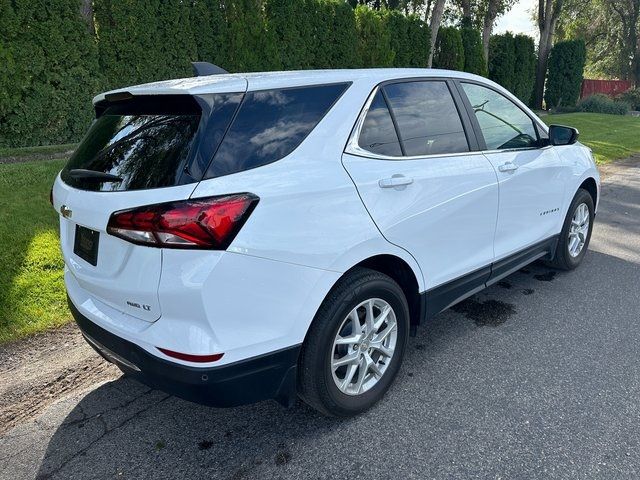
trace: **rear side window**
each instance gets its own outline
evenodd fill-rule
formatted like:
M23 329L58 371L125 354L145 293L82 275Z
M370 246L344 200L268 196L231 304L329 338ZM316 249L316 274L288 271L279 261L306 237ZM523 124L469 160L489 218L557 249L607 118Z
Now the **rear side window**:
M100 106L100 114L61 173L64 182L76 188L98 191L119 191L148 189L172 186L199 180L213 153L210 146L220 141L243 94L219 94L205 99L182 95L135 97L131 99ZM86 175L88 173L113 175L120 180L103 182L103 177ZM185 172L198 169L198 165L203 163L205 167L200 169L200 177L194 178ZM197 144L201 144L199 148L191 148Z
M361 130L358 145L365 150L381 155L388 156L403 156L398 138L388 107L380 89L376 94L370 106Z
M518 148L533 148L538 146L537 132L531 118L515 104L501 94L491 89L476 84L462 83L462 87L470 102L483 135L488 150L494 150Z
M390 108L395 118L399 131L400 140L406 156L418 156L457 153L469 151L468 143L459 114L452 96L444 81L413 81L387 85L384 88Z
M338 84L291 88L251 92L247 92L235 118L206 173L205 178L211 178L251 169L274 162L290 154L305 139L344 92L349 84Z

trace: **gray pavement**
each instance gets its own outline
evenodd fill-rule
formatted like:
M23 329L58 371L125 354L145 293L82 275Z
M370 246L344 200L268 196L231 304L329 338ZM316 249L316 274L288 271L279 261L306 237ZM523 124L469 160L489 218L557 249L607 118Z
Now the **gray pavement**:
M405 363L394 385L381 403L363 416L347 420L325 419L300 403L288 411L271 402L228 410L206 408L178 400L124 378L97 385L87 391L58 401L37 417L0 436L0 479L35 478L85 479L90 478L216 479L417 478L640 478L640 168L633 166L614 167L605 183L590 251L577 272L553 272L542 264L534 264L458 306L442 314L410 341Z

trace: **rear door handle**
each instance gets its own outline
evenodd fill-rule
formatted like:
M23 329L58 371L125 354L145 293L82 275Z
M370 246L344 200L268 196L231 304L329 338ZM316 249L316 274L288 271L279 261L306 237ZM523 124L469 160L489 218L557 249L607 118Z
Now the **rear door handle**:
M501 172L511 172L516 170L519 168L517 164L513 164L515 163L509 161L501 165L499 165L498 170Z
M409 185L413 183L413 178L407 177L399 174L395 174L390 178L381 179L377 182L380 188L389 188L402 189Z

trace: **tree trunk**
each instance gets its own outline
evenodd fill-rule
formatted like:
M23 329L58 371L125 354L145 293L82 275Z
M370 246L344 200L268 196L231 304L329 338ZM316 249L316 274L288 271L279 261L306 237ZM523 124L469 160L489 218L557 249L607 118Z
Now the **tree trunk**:
M553 44L553 36L555 28L562 6L563 0L539 0L538 24L540 33L540 37L538 47L538 57L533 96L533 109L542 109L542 105L544 96L544 88L547 70L547 64L550 51Z
M490 38L492 32L493 26L497 16L499 0L489 0L486 13L484 17L482 34L482 38L484 57L488 67L489 44Z
M459 0L460 5L462 10L463 18L463 19L467 19L471 23L472 17L471 0Z
M428 60L428 68L432 67L432 63L434 54L434 50L436 42L438 32L443 15L444 12L445 0L435 0L435 4L434 4L430 22L430 32L431 36L430 45L430 50Z

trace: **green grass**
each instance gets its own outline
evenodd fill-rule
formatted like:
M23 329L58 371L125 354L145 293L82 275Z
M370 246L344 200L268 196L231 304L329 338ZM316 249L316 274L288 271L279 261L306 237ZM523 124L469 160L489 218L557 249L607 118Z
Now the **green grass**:
M640 152L640 118L636 117L590 113L572 113L568 114L554 114L541 117L546 124L558 124L576 127L580 133L579 141L593 150L597 163L602 164L627 157L634 153Z
M60 253L58 237L58 218L49 202L49 192L55 177L64 164L64 160L45 161L0 165L0 343L68 322L71 317L67 309L65 291L63 283L63 261Z
M34 156L47 155L51 156L74 150L77 146L77 144L66 144L42 146L10 148L4 147L0 148L0 158L5 157L10 157L21 158Z

